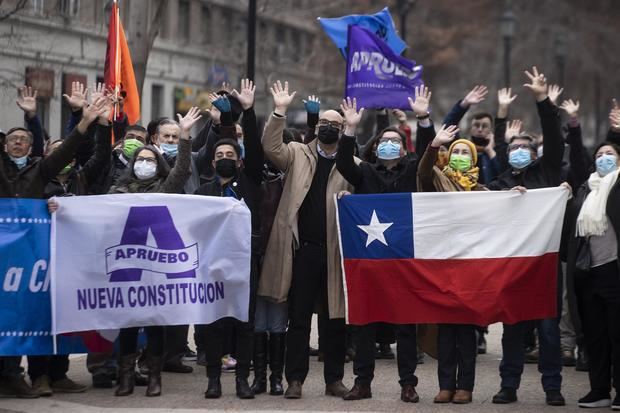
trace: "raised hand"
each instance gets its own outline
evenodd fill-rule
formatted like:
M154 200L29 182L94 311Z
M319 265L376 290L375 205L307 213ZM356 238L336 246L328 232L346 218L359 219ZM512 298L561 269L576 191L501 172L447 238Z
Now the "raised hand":
M550 99L553 104L557 105L557 100L560 95L563 91L563 87L562 89L559 85L551 84L553 85L549 85L548 94L548 95Z
M461 106L464 108L468 108L469 106L478 104L483 101L488 93L488 88L483 85L477 85L461 100Z
M208 97L214 107L220 112L231 112L231 105L229 100L226 96L215 94L217 93L210 93Z
M399 123L406 123L407 119L407 117L406 113L399 109L392 109L392 115L397 119Z
M181 130L180 138L185 139L189 139L189 133L192 128L197 121L202 118L201 111L198 107L192 107L185 116L181 116L181 114L177 114L178 121L180 126Z
M112 95L108 95L102 98L105 100L105 107L104 105L105 110L104 113L99 116L98 119L99 124L104 125L106 126L110 124L111 114L113 113L115 105L115 102Z
M579 101L575 101L575 102L571 99L567 99L569 100L564 100L560 106L561 109L565 111L570 118L576 119L577 117L580 105Z
M317 96L313 95L309 95L307 100L303 100L304 106L307 112L313 114L319 114L320 110L320 100Z
M87 100L88 90L81 82L72 82L71 87L71 95L63 94L63 96L73 111L76 111L83 108L87 104Z
M30 118L34 117L36 115L37 105L37 97L38 93L35 89L34 92L30 86L24 86L19 89L18 99L16 101L17 106Z
M90 97L92 102L96 101L97 99L106 95L106 87L104 83L98 82L94 82L93 85L91 92L91 96Z
M503 88L499 90L498 91L498 103L500 107L507 107L516 99L517 95L512 95L512 91L511 88Z
M527 69L524 73L529 79L532 83L522 85L531 90L535 97L538 102L544 101L547 97L547 91L548 87L547 84L547 80L543 73L539 73L537 68L534 66L531 74Z
M615 98L613 99L612 100L612 108L609 115L610 127L614 132L619 133L620 133L620 108Z
M346 127L346 129L351 131L354 133L357 126L361 120L364 108L360 108L358 112L357 107L357 103L355 98L351 99L352 98L348 97L342 101L340 108L344 115ZM348 136L350 134L345 132Z
M411 108L415 115L419 117L428 115L428 110L432 93L427 86L415 86L415 101L410 97L408 97L409 104Z
M505 141L508 143L514 136L518 136L521 132L522 128L522 121L517 119L514 120L510 122L508 122L505 134Z
M252 107L254 103L255 95L255 91L256 87L250 79L242 79L240 88L242 92L238 92L236 89L232 90L231 95L235 97L240 103L243 109L246 110Z
M274 102L275 108L275 112L280 115L284 115L288 107L291 103L296 94L296 90L289 95L289 86L286 80L283 87L281 82L278 80L273 86L270 90L272 94Z
M432 142L432 147L438 148L443 145L447 144L454 140L455 137L459 130L459 128L455 125L446 126L445 123L438 132Z
M95 120L108 114L110 101L105 96L101 96L94 101L89 105L84 106L82 116L80 123L84 122L83 123L87 127ZM86 132L84 131L79 131L82 133Z

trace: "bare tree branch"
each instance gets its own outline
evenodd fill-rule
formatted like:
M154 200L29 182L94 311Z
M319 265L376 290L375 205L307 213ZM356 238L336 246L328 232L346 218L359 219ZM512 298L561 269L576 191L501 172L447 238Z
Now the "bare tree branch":
M13 8L6 11L0 11L0 21L6 20L7 19L21 10L25 8L28 2L28 0L18 0L14 7ZM0 1L0 7L3 2L4 1Z

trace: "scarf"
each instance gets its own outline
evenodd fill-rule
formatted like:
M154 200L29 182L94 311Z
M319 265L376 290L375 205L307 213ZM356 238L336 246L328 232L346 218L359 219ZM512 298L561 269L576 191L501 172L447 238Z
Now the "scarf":
M466 191L470 191L477 186L479 175L479 167L474 167L467 171L463 172L454 170L449 166L445 166L442 172L453 182L458 185Z
M607 200L611 189L618 179L619 169L610 173L603 178L596 172L592 173L588 181L590 192L587 196L580 210L577 220L577 235L581 237L600 236L604 234L608 226L608 219L606 213Z

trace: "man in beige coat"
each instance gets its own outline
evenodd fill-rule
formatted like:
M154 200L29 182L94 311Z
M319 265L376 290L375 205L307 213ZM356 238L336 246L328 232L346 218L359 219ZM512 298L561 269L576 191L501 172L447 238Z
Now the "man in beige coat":
M361 118L361 111L347 117L346 122L340 114L333 110L325 111L320 117L316 131L317 139L307 145L295 142L284 144L282 136L286 121L285 113L296 92L289 94L287 82L283 85L278 81L271 90L276 108L265 126L262 143L265 156L278 168L286 173L286 181L271 232L262 268L258 294L272 301L289 303L289 321L285 369L285 375L289 386L284 397L295 399L301 397L303 383L309 371L309 343L311 320L317 302L320 313L330 316L324 333L324 376L327 395L341 397L349 391L343 384L345 353L345 307L335 210L334 195L343 190L352 191L351 187L335 168L335 158L338 140L343 131L352 137Z

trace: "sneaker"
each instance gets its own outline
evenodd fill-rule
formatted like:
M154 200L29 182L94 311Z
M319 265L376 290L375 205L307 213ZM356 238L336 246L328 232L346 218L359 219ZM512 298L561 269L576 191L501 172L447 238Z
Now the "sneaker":
M51 388L54 392L61 393L82 393L87 390L87 386L77 383L70 379L66 377L56 381L51 382Z
M612 410L620 410L620 395L618 392L611 405Z
M551 391L547 391L546 394L546 404L552 406L563 406L566 404L564 398L559 390L553 390Z
M222 370L228 372L234 372L237 364L237 362L231 355L227 355L223 357L222 358Z
M38 398L39 396L26 382L23 376L19 375L14 377L7 378L3 380L0 380L0 398Z
M605 393L590 391L587 395L582 398L578 400L578 406L585 408L595 408L608 407L612 404L610 395L609 393Z
M185 352L182 358L183 361L196 361L197 359L197 353L188 348Z
M50 386L50 378L46 375L42 375L35 379L32 383L32 389L38 396L43 397L47 397L52 396L53 392Z

